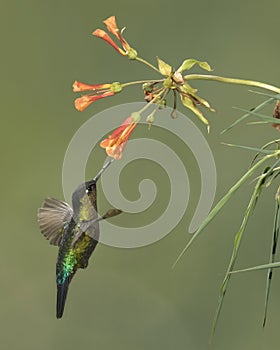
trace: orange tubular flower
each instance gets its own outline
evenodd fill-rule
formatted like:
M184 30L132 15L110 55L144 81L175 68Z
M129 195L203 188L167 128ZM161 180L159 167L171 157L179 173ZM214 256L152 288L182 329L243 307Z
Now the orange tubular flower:
M140 113L135 112L122 123L120 127L113 131L114 132L100 143L101 147L106 149L107 155L117 160L120 160L126 144L131 134L137 125L137 124L140 119Z
M91 85L76 81L73 84L73 92L78 92L91 91L94 93L90 93L76 99L75 102L75 107L78 111L82 111L89 106L89 105L97 100L110 96L112 96L116 93L121 91L122 87L120 83L119 82L115 82L111 84L103 84Z
M77 110L82 112L85 109L91 104L96 101L103 98L110 96L113 96L115 93L112 91L107 91L102 94L96 95L85 95L81 97L76 99L74 103Z
M123 47L126 51L128 51L132 48L130 46L124 38L122 34L123 30L120 33L118 26L117 28L116 20L115 16L112 16L107 19L103 21L109 31L116 36L121 43Z
M119 32L119 30L116 23L116 19L115 16L112 16L110 17L103 21L103 22L106 26L108 30L109 31L113 34L119 38L118 36Z
M95 91L97 90L108 89L110 88L112 84L103 84L91 85L76 81L75 81L72 86L73 88L73 92L80 92L92 90Z
M116 45L116 44L106 32L100 29L96 29L92 34L104 40L108 43L118 52L122 55L124 56L126 55L125 51L124 51Z
M103 21L107 28L109 32L110 32L117 37L117 38L120 42L123 48L118 47L108 34L104 31L100 29L96 29L92 34L104 40L108 43L118 52L123 56L127 56L131 59L135 59L137 55L137 52L133 49L130 46L124 38L122 34L123 30L121 32L117 26L115 16L112 16L107 19Z

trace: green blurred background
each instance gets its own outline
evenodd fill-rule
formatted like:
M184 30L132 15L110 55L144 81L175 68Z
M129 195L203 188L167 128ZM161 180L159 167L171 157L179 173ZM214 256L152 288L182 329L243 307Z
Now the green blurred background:
M87 348L103 350L112 349L189 349L198 350L209 349L279 349L280 275L276 270L272 288L267 327L261 330L266 273L264 271L235 276L231 281L213 343L209 346L208 341L220 285L231 253L233 238L240 224L252 185L246 184L204 232L173 271L170 267L189 238L186 230L196 206L200 188L198 169L189 151L178 147L189 174L193 194L186 216L167 237L156 244L140 249L120 249L99 245L88 269L77 274L71 286L64 318L58 322L55 318L55 265L57 249L48 245L39 232L35 212L47 195L63 199L61 178L62 164L67 146L76 130L94 113L122 103L142 100L142 92L134 88L112 98L100 101L82 114L74 110L71 85L74 80L96 83L119 80L126 81L154 77L154 73L138 63L127 61L105 43L91 35L93 28L102 27L101 20L116 14L119 25L127 27L126 37L144 58L154 62L157 55L177 67L183 59L190 57L208 61L214 69L215 74L266 81L279 86L279 24L280 2L276 0L260 1L146 1L120 1L26 0L27 1L1 1L1 88L2 92L1 115L1 218L1 289L0 340L2 349L38 350ZM264 98L248 92L248 88L201 81L194 84L200 92L217 110L217 114L208 114L213 129L207 139L214 153L218 174L216 202L247 168L252 156L250 152L234 149L221 145L222 141L258 146L279 135L269 126L248 126L243 124L222 137L219 133L241 114L231 106L250 108L261 102ZM263 196L250 222L238 259L237 268L268 262L273 214L273 192L270 188ZM159 177L159 194L165 198L164 188L168 189L168 177L161 176L161 169L152 164L143 167L143 177L150 176ZM88 164L88 176L94 175L104 159L104 151L96 149L95 161ZM137 199L137 186L122 184L126 196ZM140 172L136 161L124 173L128 180ZM141 219L149 221L159 214L156 204L150 211L142 214ZM126 226L133 221L128 214L114 219L115 223ZM205 127L188 113L206 136ZM101 195L100 208L107 208L107 204ZM146 129L138 129L134 135L140 137ZM155 130L152 135L161 139L160 133Z

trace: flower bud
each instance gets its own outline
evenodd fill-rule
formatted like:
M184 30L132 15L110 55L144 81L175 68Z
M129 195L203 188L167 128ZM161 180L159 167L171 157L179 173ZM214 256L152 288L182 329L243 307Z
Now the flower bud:
M126 53L129 59L131 60L135 60L138 54L136 50L131 48L126 52L128 53Z
M122 86L120 82L113 82L111 85L110 89L115 93L121 92L122 90Z
M182 85L185 83L184 79L181 73L177 71L173 74L173 79L175 82L176 83Z

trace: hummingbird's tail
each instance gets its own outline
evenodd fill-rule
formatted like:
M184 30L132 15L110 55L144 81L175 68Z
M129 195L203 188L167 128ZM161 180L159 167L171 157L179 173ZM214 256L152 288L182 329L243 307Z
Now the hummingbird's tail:
M69 285L72 278L71 274L70 276L67 277L63 284L57 284L57 296L56 315L57 319L60 319L63 315L64 309L68 291Z

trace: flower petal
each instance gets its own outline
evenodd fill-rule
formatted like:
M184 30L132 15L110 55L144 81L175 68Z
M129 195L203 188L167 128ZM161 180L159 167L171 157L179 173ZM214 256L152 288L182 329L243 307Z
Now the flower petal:
M116 19L115 16L112 16L110 17L103 21L103 22L106 26L109 31L113 34L117 36L118 36L119 29L118 28L116 23Z
M123 123L115 130L114 129L113 133L108 137L114 139L120 136L124 131L133 121L133 120L131 116L129 116L129 117L125 119Z
M106 151L107 155L117 160L120 160L122 157L123 152L125 148L126 143L123 143L119 145L115 145L111 147L106 148Z
M131 134L137 125L138 121L135 121L134 117L130 116L130 117L126 118L124 122L121 125L121 126L116 129L105 139L100 142L101 147L106 149L106 152L108 156L112 157L117 160L121 159L126 144Z
M111 86L111 84L103 84L91 85L76 81L75 81L72 86L73 88L73 92L81 92L91 90L95 91L96 90L109 89Z
M97 100L110 96L114 95L115 93L112 91L107 91L102 94L96 95L85 95L81 97L76 99L74 103L75 104L75 108L79 111L83 111L85 109L91 104Z
M120 53L120 54L125 56L126 54L123 50L116 45L116 44L106 32L100 29L96 29L92 34L104 40L112 46L116 51Z
M130 46L124 38L123 35L122 35L125 28L124 28L120 31L118 27L117 28L116 20L115 16L112 16L103 21L103 22L106 26L109 32L110 32L116 36L121 43L123 47L126 51L128 51L132 48Z

